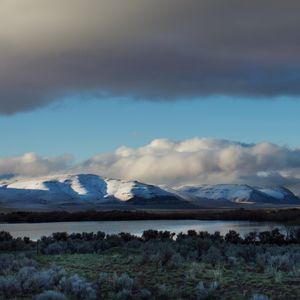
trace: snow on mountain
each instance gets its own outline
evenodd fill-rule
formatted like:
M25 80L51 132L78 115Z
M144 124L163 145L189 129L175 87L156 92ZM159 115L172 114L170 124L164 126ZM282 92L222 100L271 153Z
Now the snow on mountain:
M27 193L36 192L40 198L47 194L47 198L52 197L58 197L67 196L72 198L91 199L104 200L107 198L114 198L123 201L129 200L135 197L150 198L157 196L169 196L170 194L156 186L144 184L136 181L129 181L103 178L99 176L90 174L81 174L77 175L63 175L26 179L21 179L13 181L0 182L0 196L13 194L22 191L25 197Z
M282 187L266 188L260 188L252 187L248 185L240 184L220 184L216 185L188 186L179 187L178 191L180 191L182 195L186 194L194 198L194 200L202 200L206 199L207 200L228 201L236 203L247 203L249 204L266 203L283 204L300 203L299 199L290 191L287 189Z
M192 186L184 186L179 188L178 190L183 193L190 195L197 198L217 200L249 200L251 196L253 189L246 185L231 185L221 184L219 185L214 185Z
M173 200L171 204L182 200L178 197L156 186L146 184L135 181L120 180L104 178L100 176L91 174L78 174L76 175L62 175L34 178L20 179L0 181L0 206L17 207L29 207L32 209L49 205L59 205L70 206L79 204L83 206L88 205L93 208L92 204L99 205L110 203L122 205L128 202L133 202L138 206L141 201L143 205L147 204L151 204L151 200L155 199L161 202Z
M135 197L138 197L148 199L153 198L158 196L165 197L172 195L164 190L156 186L141 183L137 181L128 181L112 179L106 179L107 187L107 195L112 196L122 201L127 201Z
M290 191L284 187L264 188L253 187L248 185L228 184L193 186L184 186L176 189L165 186L157 186L146 184L136 181L110 179L91 174L79 174L71 175L67 174L34 178L0 180L0 208L35 209L71 209L76 206L79 209L89 209L107 207L111 205L136 207L169 208L222 207L245 204L251 204L255 205L266 204L276 205L279 204L300 204L300 200Z
M274 187L272 188L258 188L259 191L272 197L276 199L284 201L287 199L294 199L294 201L298 201L299 199L289 190L283 187Z
M102 198L106 192L106 186L104 181L99 177L95 175L59 175L57 176L51 176L35 178L13 180L0 183L0 197L8 198L12 198L20 195L26 199L28 197L35 197L39 199L50 200L54 201L63 199L64 198L82 198L80 199L95 197L97 196Z

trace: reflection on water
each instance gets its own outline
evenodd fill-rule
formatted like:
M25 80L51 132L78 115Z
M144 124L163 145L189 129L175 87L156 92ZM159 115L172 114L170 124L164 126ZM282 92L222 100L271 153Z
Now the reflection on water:
M261 231L271 230L277 227L282 229L283 227L274 223L262 222L238 221L212 221L190 220L143 220L141 221L113 221L81 222L68 222L46 223L24 224L0 224L0 230L4 230L10 232L15 237L22 237L27 236L34 240L38 239L42 236L48 236L55 232L66 232L70 233L79 232L93 232L102 231L108 234L113 234L123 232L127 232L136 235L141 235L144 230L152 229L157 230L166 230L177 233L182 232L187 232L188 230L205 231L212 233L219 231L222 235L226 234L229 230L234 230L244 235L252 231L260 232Z

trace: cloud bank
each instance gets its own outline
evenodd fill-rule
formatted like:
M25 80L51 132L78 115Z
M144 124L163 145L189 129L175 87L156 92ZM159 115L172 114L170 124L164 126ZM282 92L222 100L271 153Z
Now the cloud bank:
M68 155L64 155L52 158L42 157L32 152L30 152L20 156L0 158L0 178L11 177L12 175L27 176L33 176L46 175L51 173L65 171L70 167L72 160L72 156Z
M135 180L156 184L165 184L173 186L192 184L244 183L261 186L272 186L277 185L286 186L296 192L300 192L300 149L294 149L269 143L246 144L224 140L199 138L180 141L173 141L166 139L158 139L140 148L121 147L114 152L96 155L85 161L74 166L70 165L70 156L64 156L50 159L38 157L34 154L26 154L22 157L6 158L0 159L0 174L13 173L25 176L68 172L93 173L108 177Z
M71 94L103 98L109 96L129 96L133 98L156 101L198 97L218 94L255 97L270 97L282 95L300 95L300 40L298 36L300 24L299 12L300 2L296 0L253 0L249 1L225 0L92 0L1 0L0 5L0 114L9 114L42 106Z

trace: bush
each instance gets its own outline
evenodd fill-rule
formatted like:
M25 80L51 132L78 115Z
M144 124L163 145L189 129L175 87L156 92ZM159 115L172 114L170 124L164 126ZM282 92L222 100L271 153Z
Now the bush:
M225 236L225 241L230 243L237 244L241 242L242 240L239 233L233 230L230 230Z
M55 241L66 241L68 237L68 236L67 232L55 232L57 233L53 233L52 236Z
M158 299L169 299L171 296L170 289L164 284L160 284L162 285L158 285L156 289L156 295Z
M109 278L108 273L104 272L102 272L99 274L98 283L101 288L101 285L105 284L106 283L107 283Z
M3 254L1 255L0 256L0 274L4 275L12 272L16 272L20 269L27 266L30 267L35 267L37 266L37 262L22 255Z
M60 268L56 267L52 267L48 269L44 270L38 270L36 262L23 256L5 255L0 255L0 259L1 271L6 276L0 276L0 299L16 298L18 296L31 296L35 294L43 292L45 290L49 290L56 287L61 279L65 274L64 270ZM12 274L14 275L7 275Z
M57 291L53 291L49 290L50 291L46 291L40 294L35 297L35 300L67 300L67 297L63 294Z
M218 283L215 281L212 282L206 286L204 284L201 280L197 285L196 288L196 298L200 300L200 299L204 299L208 297L209 295L213 293L214 290L218 288Z
M116 294L116 298L121 300L125 300L130 299L132 298L132 294L131 290L125 288L121 290Z
M17 295L21 295L21 287L19 281L13 276L0 276L0 299L6 299L16 297Z
M183 258L179 255L181 254L175 253L171 258L168 263L168 267L173 268L180 268L183 264Z
M211 246L206 253L202 256L202 260L207 263L209 263L213 266L219 265L220 263L224 261L224 257L223 257L220 249L215 246Z
M137 295L138 299L146 300L151 299L152 299L152 295L150 291L144 288L140 290Z
M167 242L163 242L156 241L152 242L149 242L144 245L143 250L144 262L148 262L155 263L156 267L176 267L181 265L182 261L182 257L175 250L171 243Z
M253 294L251 298L249 299L252 300L270 300L270 298L264 295L260 294Z
M5 231L0 231L0 251L10 251L27 250L31 249L34 247L35 243L31 241L27 238L13 238L10 233L9 233Z
M60 242L56 242L49 245L44 249L44 253L50 255L55 255L62 254L66 253L66 249L65 244Z
M0 231L0 242L9 241L13 240L13 238L9 232L4 231Z
M61 289L66 293L71 295L77 299L88 300L93 300L97 298L97 293L95 289L93 288L92 284L88 282L84 279L78 276L79 275L75 275L68 278L64 277L61 279L59 284Z
M65 273L61 268L54 267L46 270L37 271L37 269L33 267L25 267L20 269L17 275L17 277L21 285L23 293L28 294L33 294L41 292L52 288L56 286Z
M198 263L195 262L191 263L191 266L185 275L185 277L189 280L194 280L199 276L201 275L202 271L201 265Z
M299 254L288 251L284 253L280 254L276 254L272 255L272 251L268 251L268 252L262 254L258 254L256 257L256 264L259 268L259 269L272 274L281 271L281 272L296 273L299 267L300 261L300 256ZM272 248L269 249L272 250Z
M132 290L134 286L134 281L133 279L129 277L127 273L124 273L118 276L116 273L113 275L112 282L113 286L116 291L127 290Z

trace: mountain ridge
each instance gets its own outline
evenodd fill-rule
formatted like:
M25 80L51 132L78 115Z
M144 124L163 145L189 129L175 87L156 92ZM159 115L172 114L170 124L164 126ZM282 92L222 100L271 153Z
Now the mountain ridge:
M104 209L111 206L120 209L146 208L181 209L228 207L245 205L249 206L266 205L300 205L300 200L288 189L284 187L255 187L244 184L188 185L177 188L147 184L137 181L126 180L107 178L92 174L64 174L60 175L55 175L30 178L0 180L0 208L27 209L35 210L48 209Z

